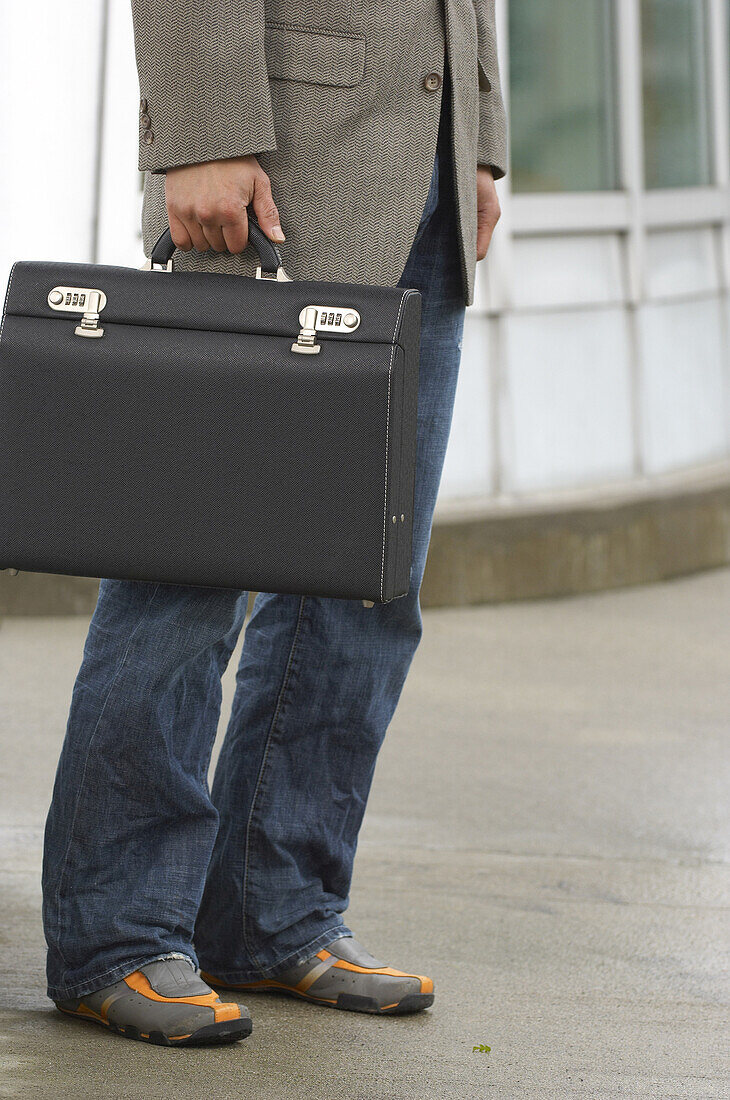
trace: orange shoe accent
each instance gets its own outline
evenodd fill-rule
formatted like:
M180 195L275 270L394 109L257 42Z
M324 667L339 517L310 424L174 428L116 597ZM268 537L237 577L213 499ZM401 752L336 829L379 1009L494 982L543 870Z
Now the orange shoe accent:
M221 988L239 991L259 987L263 982L257 982L234 984L225 982L208 973L201 971L201 978L209 984Z
M167 1003L183 1003L201 1006L215 1007L221 1004L220 999L213 990L209 994L180 997L166 997L159 994L154 990L146 976L140 971L136 971L124 978L124 982L133 990L153 1001Z
M283 985L282 983L274 983L280 988L293 995L309 1001L314 1001L325 1004L335 1004L337 1003L336 999L317 997L316 995L305 992L300 992L297 987Z
M76 1010L66 1009L61 1009L68 1014L89 1018L90 1018L107 1026L109 1026L106 1019L81 1002Z
M280 990L300 996L305 999L319 1001L323 1003L333 1004L337 1003L334 999L320 998L300 991L299 986L291 986L272 979L265 979L233 986L223 984L212 977L203 975L205 979L223 987L247 992L254 991L273 991Z
M281 989L300 995L306 999L317 1000L327 1003L337 1003L331 999L319 998L305 991L330 967L319 965L312 969L296 986L287 985L274 979L266 979L235 985L224 983L201 971L203 979L217 986L243 991L270 990ZM339 959L324 949L315 955L323 961L337 959L330 965L358 973L371 974L380 974L398 977L406 977L418 979L420 983L420 995L432 994L434 989L433 980L429 977L400 971L390 967L368 968ZM383 1010L394 1007L399 1002L395 1002L391 1005L383 1006Z
M239 1005L235 1003L222 1003L214 1006L214 1020L216 1023L229 1020L236 1020L241 1018L241 1013Z
M312 984L331 969L333 956L329 955L327 959L314 966L297 984L294 988L298 991L303 993L307 991Z
M254 982L246 983L233 987L229 987L239 990L249 990L279 988L286 989L294 988L272 979L262 979Z
M334 965L335 967L345 969L359 973L388 975L398 977L405 977L416 978L421 982L421 993L430 993L433 989L433 983L431 979L420 975L403 972L390 967L370 968L362 967L345 960L338 960Z
M206 972L201 971L201 976L208 984L222 988L242 991L265 988L273 986L289 989L293 988L304 991L318 977L329 968L320 965L316 967L295 987L285 986L271 979L264 979L251 982L235 984L225 982ZM335 957L323 948L313 956L325 962Z

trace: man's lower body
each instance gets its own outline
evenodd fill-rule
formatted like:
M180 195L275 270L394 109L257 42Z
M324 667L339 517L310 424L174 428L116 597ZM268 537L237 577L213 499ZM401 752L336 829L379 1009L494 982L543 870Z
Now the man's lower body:
M439 154L427 204L401 283L423 293L414 538L410 591L406 596L368 609L360 602L259 593L246 631L232 712L210 796L206 776L219 718L222 677L244 621L247 595L230 590L103 580L75 689L46 830L43 878L49 997L66 1002L109 986L153 961L180 955L229 985L257 982L300 964L350 931L344 923L357 840L379 749L400 695L422 629L419 593L451 419L460 355L464 300L449 157Z

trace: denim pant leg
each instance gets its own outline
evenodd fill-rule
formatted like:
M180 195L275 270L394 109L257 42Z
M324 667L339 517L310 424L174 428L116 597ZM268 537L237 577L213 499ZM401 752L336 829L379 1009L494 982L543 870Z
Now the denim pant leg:
M448 160L441 158L437 195L432 193L401 283L421 290L423 301L414 536L410 591L405 597L368 609L360 602L259 594L246 632L232 714L215 776L212 797L220 816L220 826L194 937L202 968L229 981L247 981L303 958L350 930L343 923L358 835L379 750L422 632L419 593L450 425L461 349L464 303Z
M222 675L242 625L246 607L245 596L234 591L103 580L76 684L46 829L43 875L45 933L48 945L48 993L55 1000L78 996L110 984L151 959L178 952L195 960L191 937L217 827L217 814L208 796L207 771L219 715Z

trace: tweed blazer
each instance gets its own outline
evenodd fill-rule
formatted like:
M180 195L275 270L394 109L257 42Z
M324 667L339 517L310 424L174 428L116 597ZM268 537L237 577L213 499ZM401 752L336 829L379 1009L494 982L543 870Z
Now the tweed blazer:
M292 277L395 285L402 274L429 191L444 86L450 88L456 208L466 302L472 301L476 252L476 164L489 164L497 178L506 172L505 118L496 52L494 0L349 0L345 3L313 0L132 0L136 55L140 86L140 170L145 173L143 235L146 254L167 223L164 172L173 166L254 154L269 175L287 241L281 248L287 273ZM205 270L252 274L257 260L249 247L242 255L185 252L175 261L180 270Z

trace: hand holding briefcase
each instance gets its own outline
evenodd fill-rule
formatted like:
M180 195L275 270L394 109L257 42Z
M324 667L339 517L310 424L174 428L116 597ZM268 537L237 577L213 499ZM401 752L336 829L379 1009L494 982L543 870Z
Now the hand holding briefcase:
M256 279L223 274L173 272L173 242L168 229L156 244L147 270L75 263L17 262L10 273L0 332L0 568L346 598L385 602L408 591L413 511L421 296L416 290L287 279L279 252L250 218L250 241L261 258Z

